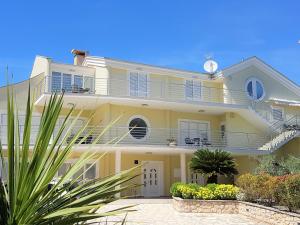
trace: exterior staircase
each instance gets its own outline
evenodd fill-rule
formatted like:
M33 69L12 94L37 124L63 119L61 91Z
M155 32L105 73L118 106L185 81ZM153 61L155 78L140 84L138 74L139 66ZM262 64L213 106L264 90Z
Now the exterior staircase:
M273 151L278 149L285 144L296 137L300 136L300 131L296 130L286 130L276 136L268 142L259 148L259 150L262 150Z
M261 150L274 151L278 149L282 146L287 143L291 140L297 137L300 137L300 115L296 115L285 121L278 121L274 123L271 127L271 132L272 132L270 141L266 143L258 149Z

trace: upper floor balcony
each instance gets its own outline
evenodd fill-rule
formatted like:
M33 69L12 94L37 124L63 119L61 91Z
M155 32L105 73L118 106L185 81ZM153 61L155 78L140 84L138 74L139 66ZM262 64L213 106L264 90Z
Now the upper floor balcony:
M92 76L75 75L53 72L51 76L45 77L39 84L37 88L39 94L49 94L55 92L64 92L66 97L72 99L76 102L81 100L80 96L85 97L89 96L94 97L101 96L103 101L104 97L121 101L130 100L147 100L164 102L183 103L208 106L222 106L226 105L239 106L247 106L251 104L251 100L247 96L245 92L241 90L231 90L221 87L220 84L211 82L210 83L206 83L196 80L172 79L165 77L166 78L137 74L123 75L116 78L113 76L109 78L96 78ZM87 97L83 99L86 101Z

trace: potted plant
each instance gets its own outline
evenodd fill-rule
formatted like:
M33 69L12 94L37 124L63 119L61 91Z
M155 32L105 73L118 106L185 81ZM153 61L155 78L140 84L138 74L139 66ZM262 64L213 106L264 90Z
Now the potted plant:
M170 146L176 146L177 144L177 143L176 139L172 137L172 138L167 139L169 147Z

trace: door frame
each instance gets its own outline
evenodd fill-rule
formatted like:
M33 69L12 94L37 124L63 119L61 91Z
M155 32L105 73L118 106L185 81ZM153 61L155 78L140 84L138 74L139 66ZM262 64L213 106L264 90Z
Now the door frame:
M146 195L146 192L143 185L142 184L141 191L141 195L144 197L156 197L163 196L164 192L164 162L162 161L148 160L146 161L142 161L142 165L144 166L141 167L142 173L145 164L150 163L154 163L158 164L159 168L159 177L160 179L158 180L159 188L159 192L157 196ZM143 176L141 176L141 183L143 184Z

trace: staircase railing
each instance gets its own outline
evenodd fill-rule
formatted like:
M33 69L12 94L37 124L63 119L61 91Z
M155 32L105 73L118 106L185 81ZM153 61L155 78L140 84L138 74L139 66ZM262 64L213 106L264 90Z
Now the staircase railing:
M268 151L269 150L273 150L281 146L281 144L285 142L287 140L293 138L299 131L300 133L300 115L295 115L293 116L287 120L278 121L273 124L271 130L273 131L270 135L270 141L261 147L261 149L266 147L267 144Z

